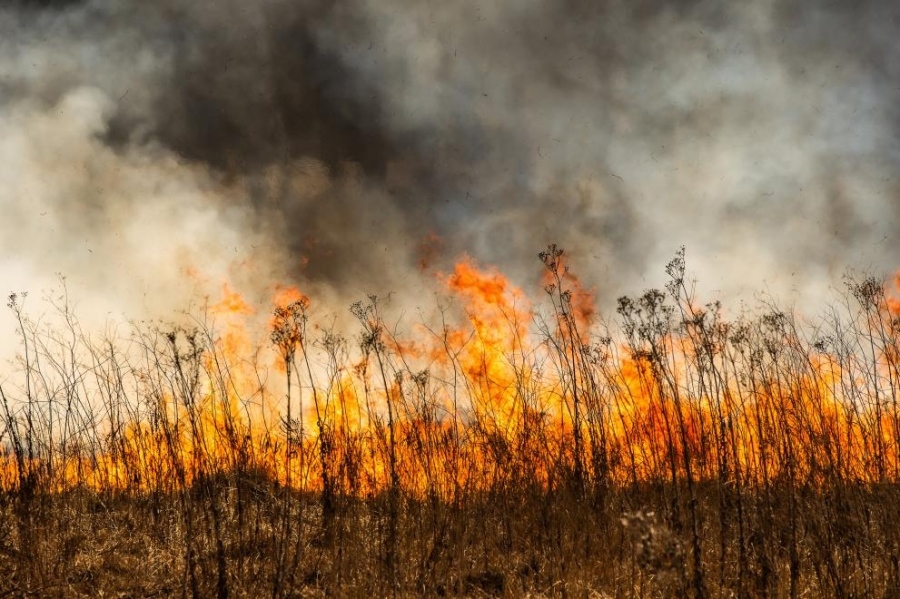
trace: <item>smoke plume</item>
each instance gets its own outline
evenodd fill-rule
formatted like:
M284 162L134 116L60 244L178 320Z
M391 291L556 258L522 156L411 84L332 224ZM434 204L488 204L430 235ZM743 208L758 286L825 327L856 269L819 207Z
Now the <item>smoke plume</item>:
M605 300L658 283L663 266L679 245L687 245L689 267L708 294L739 294L763 288L778 294L821 295L848 266L892 271L900 254L897 190L900 45L895 34L900 10L887 1L847 3L587 0L416 2L407 0L87 1L7 3L0 13L0 283L10 290L46 288L61 273L87 304L132 315L183 308L195 294L226 282L265 289L276 281L296 284L342 302L366 293L416 290L430 279L417 271L425 253L439 271L462 253L499 266L520 282L537 280L536 253L551 241L568 248L579 272ZM441 239L439 252L425 252L430 239Z

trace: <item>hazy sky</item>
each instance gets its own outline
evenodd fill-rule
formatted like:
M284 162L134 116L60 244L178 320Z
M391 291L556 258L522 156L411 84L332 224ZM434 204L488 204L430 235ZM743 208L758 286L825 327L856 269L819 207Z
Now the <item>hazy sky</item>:
M895 177L900 163L900 7L894 2L516 0L435 2L396 0L198 0L21 2L0 9L0 289L40 294L63 275L81 310L136 318L171 314L227 282L254 297L264 298L275 283L295 283L341 310L370 290L428 301L433 275L418 272L424 245L433 247L431 268L444 271L463 253L503 269L522 285L532 285L540 271L536 253L553 241L572 251L574 267L597 291L603 313L613 310L615 297L661 283L663 266L682 243L704 295L726 298L764 291L814 303L850 267L888 273L900 266L900 205Z

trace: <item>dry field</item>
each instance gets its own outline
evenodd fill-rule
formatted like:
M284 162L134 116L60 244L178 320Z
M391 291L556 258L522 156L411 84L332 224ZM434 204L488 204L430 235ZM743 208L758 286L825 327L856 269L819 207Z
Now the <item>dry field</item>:
M9 307L18 319L19 358L0 387L0 596L117 597L495 596L500 597L900 597L900 307L889 285L874 279L850 280L828 315L812 324L769 304L732 318L718 304L700 305L685 277L683 253L669 263L667 288L620 300L616 315L606 322L595 313L593 298L564 266L562 252L553 246L541 254L547 295L533 303L499 274L462 261L445 281L453 300L440 323L423 323L410 338L386 325L382 302L373 296L350 307L359 333L344 337L311 321L314 305L298 292L280 298L261 341L241 322L249 308L234 296L212 307L192 328L139 325L101 337L86 333L65 304L50 327L24 309L21 296L9 296Z

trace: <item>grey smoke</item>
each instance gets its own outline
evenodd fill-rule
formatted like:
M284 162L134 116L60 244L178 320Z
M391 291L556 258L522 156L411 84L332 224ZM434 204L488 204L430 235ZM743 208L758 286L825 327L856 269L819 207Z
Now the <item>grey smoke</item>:
M688 265L708 294L736 295L759 289L818 297L848 266L890 271L900 263L897 189L900 50L897 42L898 10L887 0L856 3L540 0L432 2L385 0L91 2L17 2L0 10L0 280L39 284L58 271L126 309L171 307L190 298L184 271L197 268L208 285L224 279L264 286L275 280L298 283L344 301L370 291L408 291L424 283L416 271L421 240L432 232L444 239L440 269L464 252L485 263L498 264L524 284L540 272L535 253L553 241L572 251L576 267L604 300L660 282L662 267L681 243L688 247Z

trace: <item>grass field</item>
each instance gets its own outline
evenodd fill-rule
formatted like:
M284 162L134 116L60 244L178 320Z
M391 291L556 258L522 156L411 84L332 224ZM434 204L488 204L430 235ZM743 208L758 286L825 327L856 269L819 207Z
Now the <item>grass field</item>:
M84 332L65 303L50 326L30 316L19 295L8 298L18 325L19 356L0 391L0 596L238 597L375 596L625 597L900 597L900 306L887 283L873 278L849 280L824 317L810 322L768 303L732 317L718 304L700 305L686 276L683 252L667 264L667 288L619 300L616 316L606 320L597 315L592 296L566 268L562 251L553 246L541 253L546 295L532 301L499 274L462 261L443 282L453 299L438 322L420 323L404 336L385 322L383 302L373 296L350 307L359 331L347 338L313 320L316 305L297 291L281 295L259 340L245 318L253 310L237 296L224 298L186 328L138 325L101 336Z

